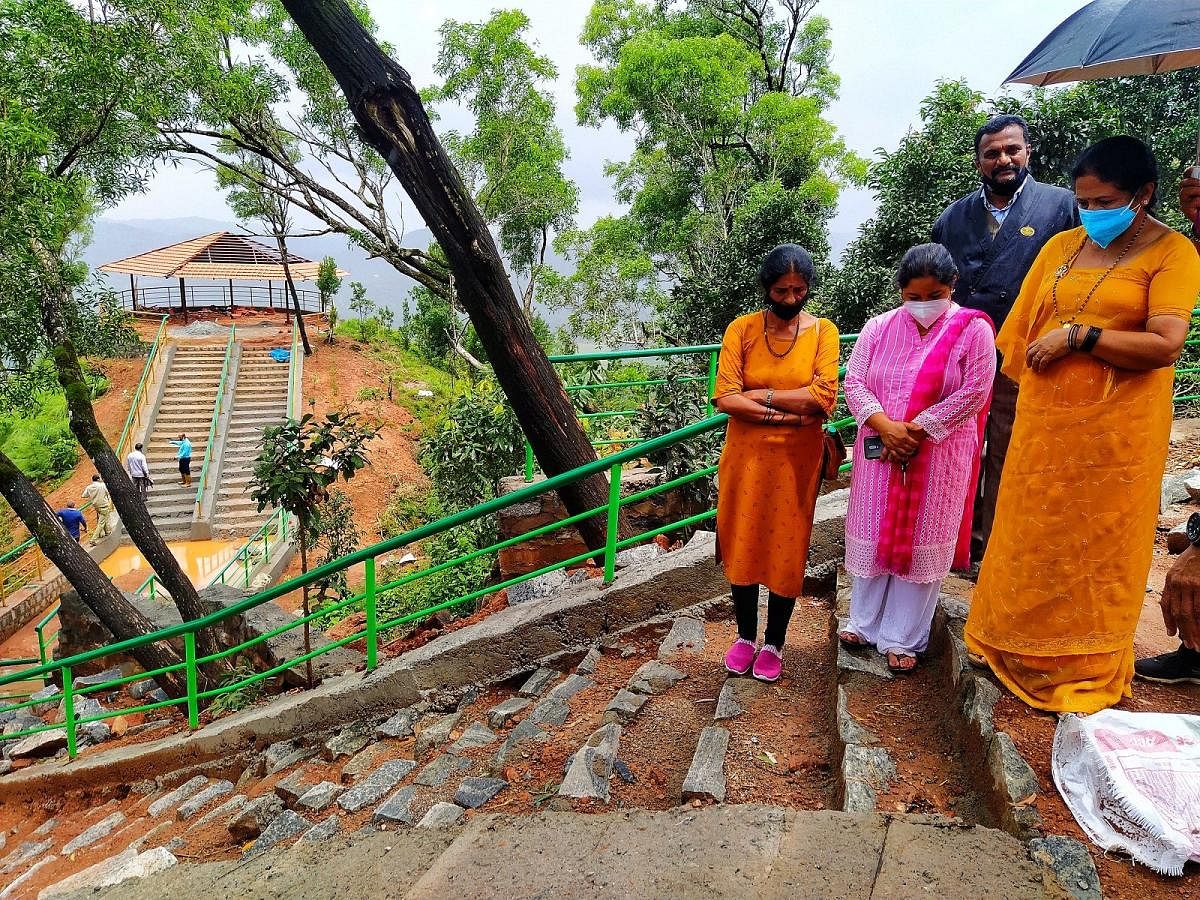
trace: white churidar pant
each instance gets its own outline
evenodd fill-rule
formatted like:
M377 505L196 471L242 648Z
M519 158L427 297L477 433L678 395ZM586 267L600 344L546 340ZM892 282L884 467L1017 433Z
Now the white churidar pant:
M924 584L910 582L891 574L882 574L874 577L854 577L851 602L849 628L882 653L891 651L909 654L924 652L927 648L932 620L936 608L941 581Z

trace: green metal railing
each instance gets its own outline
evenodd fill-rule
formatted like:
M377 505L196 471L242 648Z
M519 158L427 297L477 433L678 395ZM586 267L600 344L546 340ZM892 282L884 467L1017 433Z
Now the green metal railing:
M232 354L235 343L236 325L231 326L218 387L201 470L197 479L198 484L195 497L196 515L199 516L204 492L206 486L216 435L216 428L224 407L226 388Z
M549 361L556 365L578 363L643 359L659 359L680 356L707 355L707 375L686 376L674 379L654 378L621 381L565 385L568 394L597 390L603 391L666 385L670 383L704 383L706 387L706 407L708 415L713 415L715 411L712 398L715 391L720 344L675 347L647 348L618 351L602 351L548 356ZM621 418L639 414L641 409L628 409L577 414L578 418L586 421L609 418ZM524 479L528 483L533 481L536 464L531 443L526 439L524 443ZM591 440L593 448L629 445L636 443L643 438L631 437L617 440ZM853 417L847 417L831 423L826 427L840 431L853 424ZM854 343L859 335L854 333L839 336L839 342L844 345ZM846 373L843 365L839 370L839 378ZM842 466L843 471L849 470L850 464Z
M39 548L35 549L36 541L31 537L0 556L0 604L4 603L9 595L24 586L33 576L40 577L50 565ZM123 459L132 438L135 424L141 424L141 414L149 396L149 387L155 380L154 373L162 359L161 350L164 344L165 331L169 317L164 315L152 343L119 438L115 450L119 459ZM91 507L90 501L79 508L81 512ZM28 551L33 551L27 559L21 559Z
M298 357L302 348L299 338L298 322L293 320L291 343L290 347L287 404L287 414L290 419L296 419L300 418L298 409L301 385L298 382Z
M61 684L67 724L34 727L6 736L11 739L65 727L69 756L76 756L78 726L120 715L180 706L186 713L190 728L198 728L200 707L215 698L278 675L323 654L356 641L364 641L368 671L378 666L380 634L550 572L602 557L605 584L613 580L618 552L662 534L692 527L716 516L715 508L622 540L616 530L620 508L711 474L712 467L623 497L619 496L621 465L656 451L724 427L727 417L723 414L707 418L676 431L420 527L328 563L204 617L16 673L0 676L0 687L36 679ZM377 562L380 556L600 473L609 473L611 486L606 504L565 519L380 584ZM544 534L598 516L604 516L607 530L604 549L584 552L573 557L427 607L380 621L378 605L380 595ZM365 568L364 591L230 648L201 658L196 653L196 633L312 583L317 583L361 563ZM227 659L317 618L358 608L365 613L365 628L266 670L221 686L200 690L198 670L207 664ZM77 689L72 682L72 671L116 653L167 641L183 642L183 660L153 670ZM73 712L78 697L109 691L140 679L174 674L182 696L76 719ZM34 705L33 700L0 707L0 714Z
M134 395L131 407L115 449L118 458L123 459L132 442L134 424L141 424L141 411L149 396L149 387L157 377L151 374L157 369L162 357L160 352L164 343L165 331L169 316L163 315L157 332L151 347Z
M273 554L288 543L290 532L290 518L284 509L275 510L263 525L213 577L208 580L207 585L220 584L240 587L246 589L250 588L253 570L272 561Z

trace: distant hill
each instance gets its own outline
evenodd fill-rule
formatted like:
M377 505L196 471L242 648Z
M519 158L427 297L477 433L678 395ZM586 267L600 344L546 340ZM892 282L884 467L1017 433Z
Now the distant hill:
M125 220L101 218L95 222L91 243L83 251L83 259L94 269L103 264L216 231L243 232L235 221L186 216L172 218ZM331 255L350 275L344 281L339 297L350 298L350 281L360 281L365 285L369 296L399 314L404 301L415 282L400 274L388 263L380 259L368 257L363 251L336 234L306 238L296 238L289 241L289 249L298 255L316 260ZM404 246L426 248L434 241L428 228L405 234ZM830 239L833 260L837 259L854 234L831 232ZM571 272L571 265L566 259L550 254L549 263L559 272ZM127 276L106 275L115 290L126 290L129 285ZM543 315L555 326L561 325L567 315L561 311L543 311ZM148 286L175 283L157 279L139 278L139 285ZM271 244L270 238L257 238L265 243Z

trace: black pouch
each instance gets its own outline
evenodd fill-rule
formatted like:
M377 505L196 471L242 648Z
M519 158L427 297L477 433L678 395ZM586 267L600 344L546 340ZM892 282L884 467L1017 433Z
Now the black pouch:
M864 438L863 445L865 459L877 460L881 458L884 450L884 443L881 437L877 436L869 436Z

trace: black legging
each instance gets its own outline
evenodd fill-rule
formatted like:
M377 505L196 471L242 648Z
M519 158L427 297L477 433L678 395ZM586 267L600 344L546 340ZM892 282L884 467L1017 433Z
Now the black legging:
M732 585L731 590L738 633L740 638L756 642L758 630L758 610L759 584L751 585ZM795 606L795 598L786 598L769 591L767 623L764 644L782 649L785 640L787 628Z

